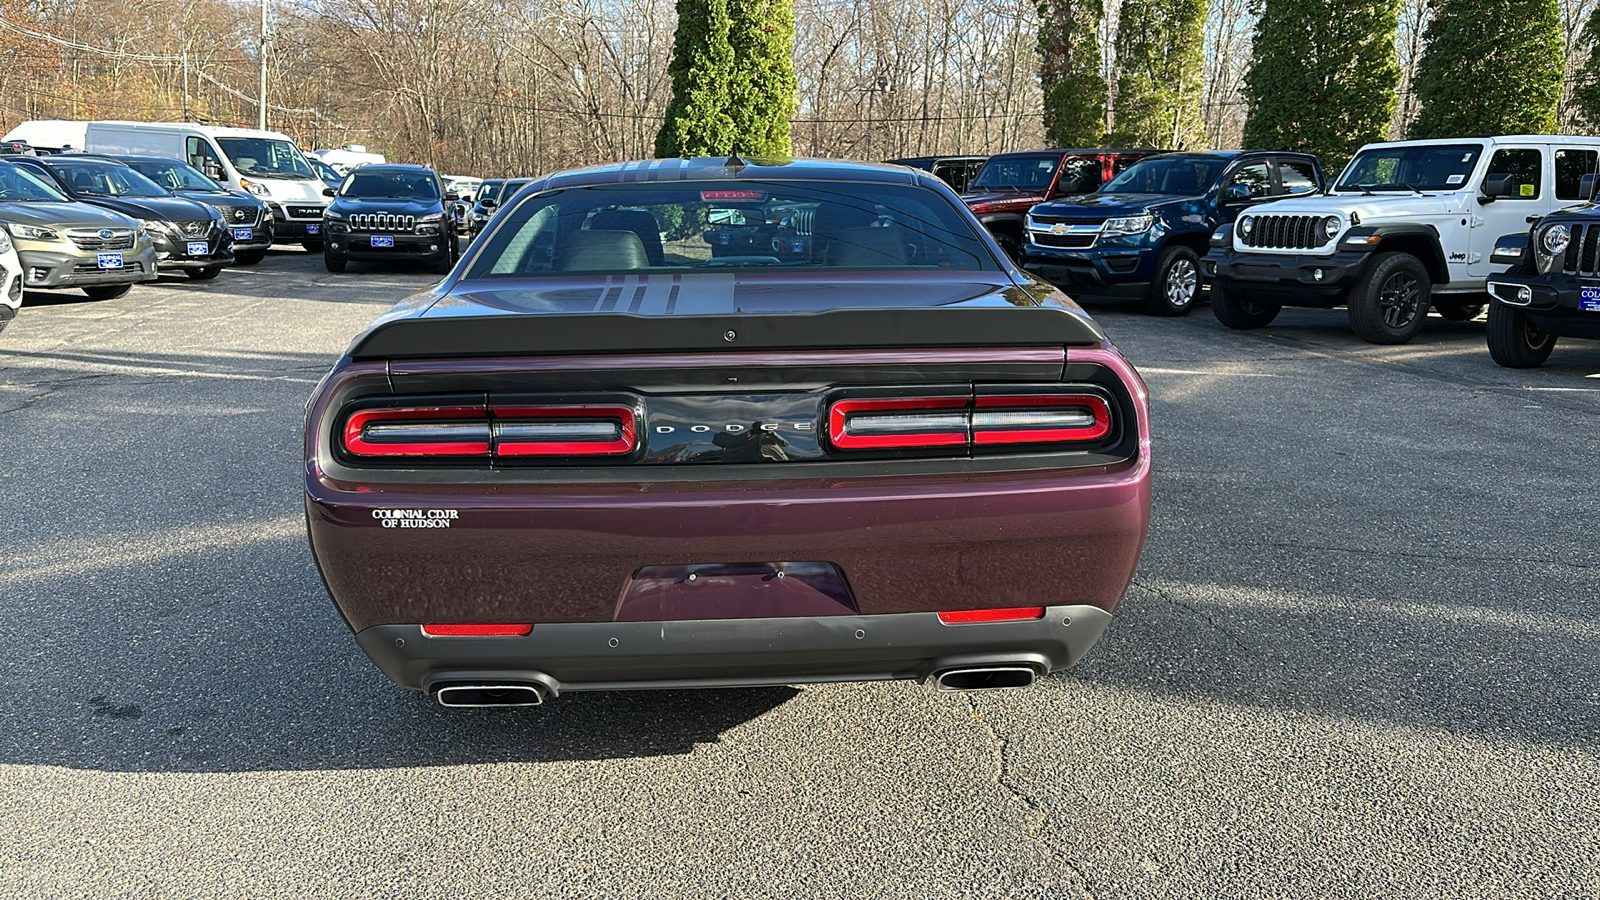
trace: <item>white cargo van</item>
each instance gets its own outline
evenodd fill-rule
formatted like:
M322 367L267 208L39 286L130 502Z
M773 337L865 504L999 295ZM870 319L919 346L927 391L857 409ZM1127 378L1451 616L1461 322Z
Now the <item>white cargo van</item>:
M22 141L39 151L54 152L66 147L81 149L85 146L87 122L66 120L31 120L22 122L1 138L0 142Z
M313 171L298 146L288 136L275 132L180 123L150 123L123 121L96 121L87 123L84 149L93 153L153 155L182 159L220 183L251 193L267 203L275 219L274 235L277 242L299 242L312 252L322 251L322 218L327 201L322 192L325 186Z

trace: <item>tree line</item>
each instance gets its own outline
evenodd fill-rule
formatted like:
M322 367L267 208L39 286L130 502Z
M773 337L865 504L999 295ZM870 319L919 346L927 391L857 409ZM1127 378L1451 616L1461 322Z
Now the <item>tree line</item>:
M773 153L874 159L1103 143L1171 148L1265 146L1310 150L1335 165L1365 141L1396 137L1600 130L1600 0L925 0L914 5L893 0L320 0L315 4L270 0L269 40L261 42L258 4L223 0L161 0L122 7L114 18L90 0L0 0L0 126L31 118L188 120L252 126L257 119L256 74L267 62L269 124L312 147L360 143L398 159L487 176L533 174L574 165L651 156L656 151Z
M1250 33L1249 61L1235 87L1245 112L1239 136L1241 146L1314 152L1336 168L1364 143L1392 138L1430 138L1600 129L1600 7L1576 8L1566 0L1262 0ZM1215 65L1229 35L1221 28L1209 49L1201 0L1122 0L1113 40L1106 42L1102 0L1041 0L1040 47L1047 137L1056 144L1091 145L1107 141L1180 148L1205 146L1214 137L1202 130L1206 75L1214 85L1224 73ZM1107 46L1114 48L1122 74L1108 79L1101 55ZM1574 34L1573 17L1585 13L1584 26ZM1407 51L1413 65L1403 72L1401 54ZM1213 0L1213 10L1229 0Z

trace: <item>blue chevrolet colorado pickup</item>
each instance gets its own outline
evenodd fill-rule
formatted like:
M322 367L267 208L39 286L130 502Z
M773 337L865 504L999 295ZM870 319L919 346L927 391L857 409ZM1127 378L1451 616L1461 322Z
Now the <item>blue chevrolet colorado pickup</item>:
M1302 153L1251 151L1208 151L1165 154L1146 158L1130 166L1093 193L1034 205L1027 216L1023 267L1060 284L1077 297L1141 299L1153 315L1186 316L1198 298L1202 282L1200 262L1213 231L1256 203L1320 190L1325 180L1317 157Z

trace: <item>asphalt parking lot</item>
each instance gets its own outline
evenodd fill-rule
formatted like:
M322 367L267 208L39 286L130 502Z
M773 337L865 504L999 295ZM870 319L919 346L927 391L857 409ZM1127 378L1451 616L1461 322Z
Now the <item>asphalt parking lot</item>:
M0 344L0 896L24 897L403 896L652 897L1597 897L1600 876L1600 344L1566 340L1542 370L1505 371L1488 360L1482 324L1432 319L1413 345L1377 348L1355 339L1342 312L1288 311L1261 333L1228 332L1203 307L1185 320L1156 320L1113 306L1090 307L1152 387L1156 462L1154 518L1140 571L1115 624L1081 667L1026 691L938 696L912 683L571 696L534 711L446 710L392 686L361 654L324 593L303 538L298 443L303 400L352 335L391 302L433 280L420 270L325 274L319 258L295 250L204 284L172 279L99 304L75 294L32 294Z

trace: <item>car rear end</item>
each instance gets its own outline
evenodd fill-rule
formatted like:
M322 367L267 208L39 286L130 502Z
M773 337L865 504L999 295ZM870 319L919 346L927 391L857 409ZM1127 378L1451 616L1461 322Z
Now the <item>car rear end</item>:
M311 544L330 593L365 652L396 682L454 705L532 705L564 691L918 678L949 689L1019 686L1078 661L1105 629L1136 567L1148 521L1150 460L1146 392L1138 376L1083 313L1006 266L979 272L696 272L451 282L400 307L359 338L313 395L306 417L306 508Z

